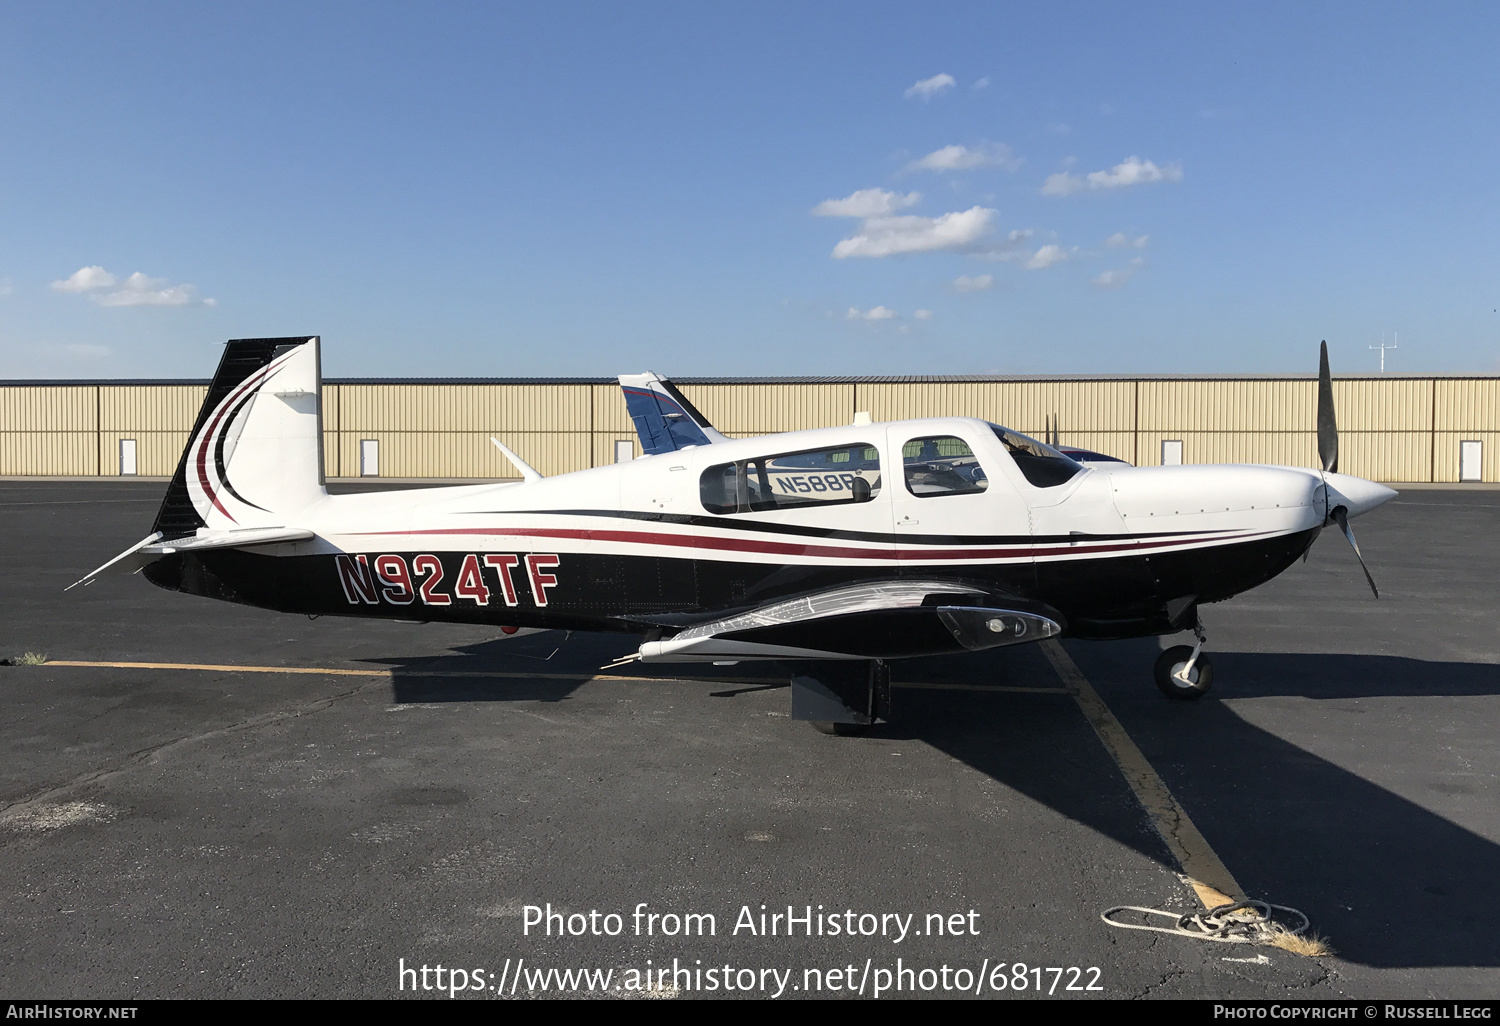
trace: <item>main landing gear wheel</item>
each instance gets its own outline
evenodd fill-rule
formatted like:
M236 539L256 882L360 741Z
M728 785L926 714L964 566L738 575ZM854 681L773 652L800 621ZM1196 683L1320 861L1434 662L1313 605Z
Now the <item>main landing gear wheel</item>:
M1192 646L1174 646L1161 653L1155 664L1154 675L1157 686L1168 698L1179 700L1197 700L1211 688L1213 675L1211 660L1201 651L1185 679L1181 674L1191 660L1194 650Z

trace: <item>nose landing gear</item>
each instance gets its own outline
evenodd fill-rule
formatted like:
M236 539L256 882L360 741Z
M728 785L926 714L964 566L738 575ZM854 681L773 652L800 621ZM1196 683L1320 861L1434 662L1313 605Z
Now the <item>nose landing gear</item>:
M1174 646L1161 653L1155 664L1154 677L1158 688L1169 698L1179 700L1197 700L1211 688L1213 675L1211 661L1202 651L1207 638L1200 622L1193 627L1197 643L1192 646Z

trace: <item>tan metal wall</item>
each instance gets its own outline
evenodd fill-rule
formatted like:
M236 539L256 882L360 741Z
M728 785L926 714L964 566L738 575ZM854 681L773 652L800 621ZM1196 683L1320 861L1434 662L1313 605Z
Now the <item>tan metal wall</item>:
M1039 381L1017 381L878 384L858 384L855 408L868 411L876 421L935 416L978 416L1032 436L1043 437L1049 418L1055 416L1067 443L1135 462L1135 436L1136 382L1127 380Z
M1252 462L1314 465L1316 382L1309 379L1143 379L874 381L680 384L683 393L726 434L737 437L848 423L862 410L878 421L937 415L979 416L1039 437L1055 415L1065 442L1145 465L1159 464L1163 440L1181 440L1186 463ZM615 441L636 439L620 393L614 384L545 383L412 383L328 383L323 388L326 469L329 477L358 476L360 440L379 440L382 477L475 478L515 477L513 469L488 440L494 435L546 475L612 462ZM164 477L174 470L207 386L194 384L0 384L0 476L117 476L120 439L136 439L138 475ZM1483 442L1483 480L1500 481L1500 377L1477 378L1363 378L1334 382L1342 449L1340 470L1381 481L1458 481L1460 441Z
M100 472L97 456L98 390L91 386L38 386L0 389L0 474L23 475L91 475Z

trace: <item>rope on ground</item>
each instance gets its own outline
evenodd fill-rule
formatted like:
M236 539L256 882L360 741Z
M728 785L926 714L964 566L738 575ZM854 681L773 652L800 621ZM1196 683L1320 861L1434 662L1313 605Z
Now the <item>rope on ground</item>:
M1219 906L1200 913L1180 915L1173 912L1138 906L1125 905L1112 907L1101 914L1103 921L1112 926L1126 929L1158 932L1213 942L1267 944L1306 954L1327 954L1326 946L1319 939L1302 937L1310 924L1309 918L1297 909L1256 900L1248 900ZM1173 920L1173 926L1150 925L1146 922L1125 922L1116 917L1126 911ZM1280 912L1293 921L1289 924L1278 921L1274 914Z

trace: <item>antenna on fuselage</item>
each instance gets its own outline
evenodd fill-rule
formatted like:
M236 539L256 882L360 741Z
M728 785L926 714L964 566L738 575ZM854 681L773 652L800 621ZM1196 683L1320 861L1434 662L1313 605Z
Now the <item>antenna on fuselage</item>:
M496 447L514 466L518 470L525 481L529 482L542 480L543 476L492 435L490 440Z

